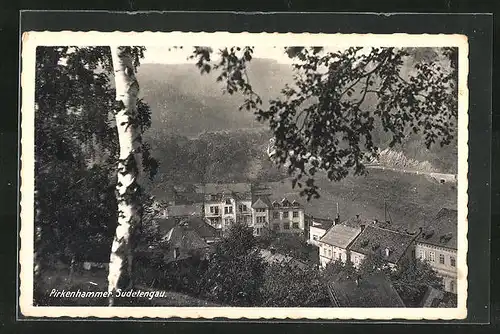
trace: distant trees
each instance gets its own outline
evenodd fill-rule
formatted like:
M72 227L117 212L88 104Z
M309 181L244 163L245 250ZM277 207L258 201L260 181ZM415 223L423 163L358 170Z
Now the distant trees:
M330 52L321 47L289 47L284 50L295 61L293 67L295 72L293 84L284 87L280 96L265 103L248 80L247 65L252 60L254 47L224 47L218 51L218 62L211 61L212 48L206 47L196 47L191 58L196 59L201 73L218 72L217 80L223 83L228 94L239 92L245 97L240 109L253 110L258 120L268 122L275 139L275 153L272 158L279 164L288 166L288 173L294 176L293 185L297 185L308 199L319 196L318 189L314 182L314 175L321 170L325 172L330 180L340 180L351 172L358 176L366 173L364 162L377 156L378 148L372 139L376 121L391 135L389 147L399 144L408 135L412 133L421 135L428 149L435 143L448 145L455 137L458 105L457 74L458 48L397 48L391 47L375 48L351 47L341 51Z

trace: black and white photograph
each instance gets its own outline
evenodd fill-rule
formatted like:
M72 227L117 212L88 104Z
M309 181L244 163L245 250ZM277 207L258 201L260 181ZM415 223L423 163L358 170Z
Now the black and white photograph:
M467 37L459 35L385 35L206 33L110 33L104 32L25 32L22 43L22 130L20 292L21 313L28 316L148 317L282 319L464 319L467 314L467 71Z

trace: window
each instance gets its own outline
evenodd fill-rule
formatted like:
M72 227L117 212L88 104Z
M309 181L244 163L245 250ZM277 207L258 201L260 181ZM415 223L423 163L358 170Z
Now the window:
M224 221L226 226L227 226L231 225L232 219L230 218L225 218L225 220Z
M442 254L440 254L439 257L439 262L440 264L444 264L445 262L445 256Z
M419 259L424 260L425 260L425 251L423 250L419 250Z
M238 208L239 210L239 212L247 212L248 209L246 205L244 204L239 204Z
M450 281L450 291L454 293L455 293L455 283L452 279L452 281Z
M328 257L332 258L331 257L332 253L331 249L328 249Z
M260 216L256 217L256 222L260 224L264 224L266 221L266 217L264 216Z
M273 219L279 219L279 212L273 212Z
M266 209L264 208L258 208L257 207L256 212L262 212L260 213L266 212Z
M333 258L336 258L337 256L337 254L334 250L333 254Z
M293 225L292 227L295 229L299 229L299 223L297 222L293 222L292 226Z
M230 199L226 199L225 204L230 205L232 204Z
M299 216L299 212L297 211L293 211L293 218L298 218Z
M219 208L216 206L210 206L210 212L211 214L215 214L215 215L219 214Z
M317 235L313 235L313 240L317 241L318 240L318 236Z
M262 228L256 228L255 230L255 234L258 236L262 235L261 234Z
M283 223L283 227L285 230L289 230L290 228L290 224L288 222L284 222L286 223Z
M355 265L359 265L359 261L360 262L358 257L355 256L354 259L354 263Z
M233 207L231 206L226 206L224 209L224 213L227 214L232 214L233 212Z
M452 267L456 267L456 261L455 257L451 256L450 257L450 264Z
M338 258L341 262L342 260L342 254L340 251L338 254Z
M431 251L429 253L429 261L431 262L435 262L435 252Z
M284 211L283 213L283 217L284 219L289 217L289 212L288 211Z

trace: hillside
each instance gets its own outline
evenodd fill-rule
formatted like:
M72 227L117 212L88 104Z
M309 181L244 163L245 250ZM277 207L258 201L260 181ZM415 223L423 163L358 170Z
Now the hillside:
M394 225L399 228L411 228L432 217L442 208L457 208L457 190L453 184L441 184L425 176L380 170L370 170L366 177L358 177L350 176L339 182L331 182L319 176L316 182L320 188L320 198L312 200L304 205L308 214L315 216L334 219L336 212L336 203L339 203L340 214L342 219L353 217L357 214L367 219L378 219L382 222L385 218L384 205L387 204L388 219L392 219ZM290 180L266 183L274 194L281 195L297 193L297 189L292 189Z
M217 82L215 73L201 75L194 64L144 64L139 67L138 76L141 87L141 96L152 108L152 127L145 134L145 140L158 150L160 163L173 167L172 162L164 159L164 152L170 150L165 145L165 137L180 136L194 140L204 133L215 133L230 137L237 133L245 132L250 136L260 136L260 142L252 150L259 151L264 142L271 137L266 124L258 123L251 112L238 110L241 100L241 96L223 94L223 86ZM442 148L436 145L427 151L420 136L412 135L405 139L403 144L396 146L394 150L403 152L407 158L428 163L431 170L447 173L456 173L456 165L457 149L456 142ZM252 84L265 101L277 96L284 85L292 80L292 70L290 65L280 64L275 61L266 59L253 59L249 69L249 76ZM390 140L389 135L383 131L381 124L376 124L373 134L374 141L382 150L386 148ZM257 168L264 163L260 160L249 160L249 164Z
M153 108L151 134L158 130L164 133L179 134L190 137L206 132L252 128L262 128L263 124L256 121L254 115L250 112L238 110L242 100L239 95L233 95L223 94L223 85L216 82L216 73L201 75L194 64L143 64L139 67L137 76L141 86L141 96ZM286 82L290 82L292 77L292 68L288 65L282 65L272 60L253 59L249 69L249 77L252 84L265 102L277 96Z

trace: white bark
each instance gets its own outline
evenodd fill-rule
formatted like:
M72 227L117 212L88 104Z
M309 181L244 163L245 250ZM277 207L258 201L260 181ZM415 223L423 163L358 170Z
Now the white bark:
M132 55L129 47L111 47L112 60L115 78L116 100L120 106L115 115L118 132L120 149L119 156L117 183L118 221L110 257L108 280L108 290L113 297L117 289L123 289L132 286L132 240L134 228L140 224L142 208L140 199L142 159L141 148L141 129L138 118L137 101L139 90L138 82L135 76ZM112 296L109 301L110 306L114 305Z

